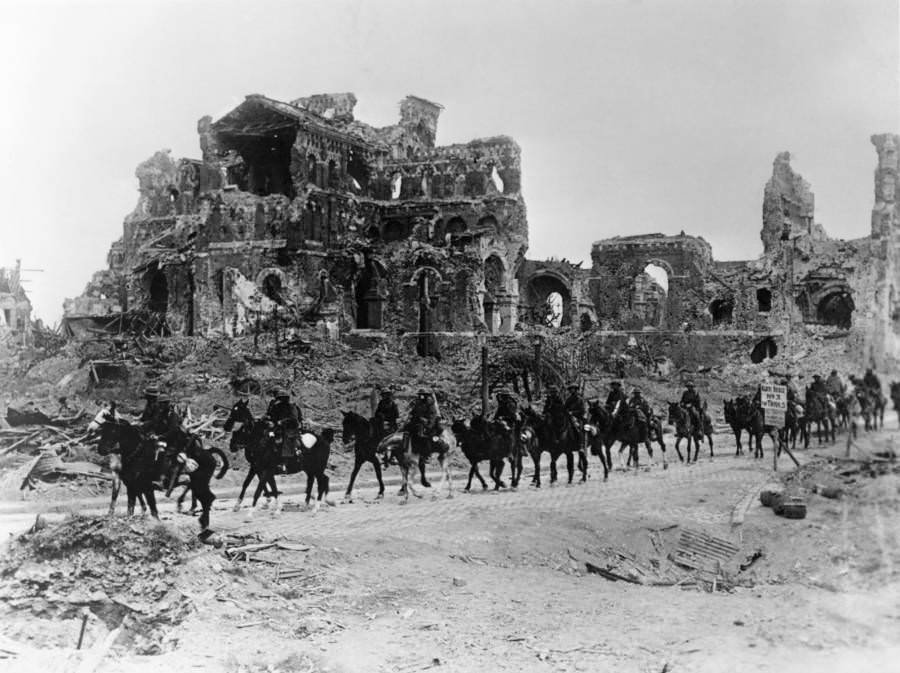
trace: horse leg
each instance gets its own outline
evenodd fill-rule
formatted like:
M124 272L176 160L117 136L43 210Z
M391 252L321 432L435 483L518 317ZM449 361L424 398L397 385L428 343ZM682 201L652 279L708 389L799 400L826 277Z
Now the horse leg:
M306 473L306 481L305 504L308 509L311 500L312 494L312 488L314 483L315 477L311 471Z
M560 454L555 454L552 450L550 453L550 481L551 485L555 483L557 479L557 470L556 461Z
M157 505L153 488L152 487L145 492L146 502L149 509L151 515L154 519L159 520Z
M471 484L476 472L476 464L470 461L470 467L467 484L464 489L465 492L469 492L471 488Z
M240 511L243 499L248 488L253 479L256 475L256 472L252 464L248 469L247 475L243 481L241 490L233 509L234 512Z
M442 491L445 481L447 485L447 499L452 498L452 479L449 467L449 461L446 453L438 453L438 462L441 469L442 476L439 484L433 497L436 499ZM501 460L500 465L502 470L503 464Z
M534 473L531 484L537 488L541 488L540 465L540 460L541 452L538 448L531 451L534 468Z
M578 453L578 468L582 476L581 481L582 483L586 482L587 478L588 470L588 459L586 451L582 447Z
M374 456L370 461L374 469L379 486L379 491L375 499L382 499L384 496L385 486L383 480L382 473L382 469L377 457L378 456Z
M116 503L122 483L119 474L114 472L112 483L112 489L111 498L108 515L111 519L114 515Z
M432 486L425 475L427 457L423 455L419 457L419 469L421 478L421 482L422 486L428 488Z
M354 464L345 494L343 499L347 502L352 502L352 489L356 478L363 462L358 452L355 456Z
M134 514L134 511L136 499L136 494L135 489L128 485L126 485L127 503L127 516L131 518Z
M566 456L566 464L568 476L568 484L571 485L573 481L574 473L574 456L572 450L568 449L565 454Z
M712 436L711 434L706 434L706 437L709 444L710 455L710 459L711 461L714 457L714 448Z

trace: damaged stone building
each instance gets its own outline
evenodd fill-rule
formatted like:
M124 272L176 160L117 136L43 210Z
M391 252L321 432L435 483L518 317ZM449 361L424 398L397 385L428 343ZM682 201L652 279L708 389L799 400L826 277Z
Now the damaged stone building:
M12 334L17 335L27 335L31 328L31 315L32 307L21 281L21 263L18 259L14 268L0 268L0 337Z
M237 334L274 321L286 326L314 322L330 333L359 329L420 332L511 331L516 324L518 300L515 271L528 245L525 209L520 190L520 147L508 137L496 137L443 147L434 145L441 105L410 95L401 102L399 124L377 129L354 119L354 94L313 95L286 103L254 94L218 121L205 116L198 124L202 158L175 160L164 150L137 166L140 196L136 209L126 217L123 236L109 251L109 270L97 274L82 297L66 303L66 318L72 324L139 310L155 317L163 333L192 335Z
M761 257L746 261L715 261L710 245L700 236L649 234L621 236L593 243L589 269L563 260L527 260L528 228L521 186L521 149L511 138L500 136L445 147L435 144L441 105L410 95L400 103L399 123L379 129L354 119L354 94L318 94L284 103L255 93L217 121L205 116L198 123L201 158L176 160L162 150L137 167L140 198L108 256L109 268L96 274L81 297L66 302L65 311L69 334L79 334L79 326L127 329L136 321L163 334L237 335L256 330L316 325L325 335L416 335L419 354L431 354L441 334L513 334L530 324L603 333L712 334L740 331L757 346L755 360L775 355L793 330L836 332L852 340L862 362L895 362L900 344L900 299L898 281L897 135L872 136L877 151L876 200L869 236L851 241L832 240L814 220L814 199L809 184L791 169L789 153L778 154L763 196Z

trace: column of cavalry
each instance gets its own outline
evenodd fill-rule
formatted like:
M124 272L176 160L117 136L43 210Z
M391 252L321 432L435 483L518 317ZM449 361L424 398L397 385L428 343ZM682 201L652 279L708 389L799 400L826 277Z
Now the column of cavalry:
M613 468L613 446L620 444L616 455L621 469L639 468L639 448L642 444L652 458L654 444L662 451L663 467L668 467L662 420L637 388L626 394L620 381L613 381L605 401L584 399L577 383L568 384L565 396L555 387L548 388L541 410L521 402L508 387L495 391L497 405L493 417L476 413L445 426L434 394L428 389L419 390L404 420L401 416L391 388L383 388L372 419L344 410L340 434L345 446L353 446L354 464L344 498L351 502L354 483L363 464L372 464L379 485L378 498L385 492L382 470L396 464L401 469L403 502L416 493L411 473L418 466L420 484L429 488L425 465L432 456L437 459L449 497L452 491L448 456L458 447L470 464L466 491L475 477L487 489L478 464L487 462L494 489L506 488L502 473L509 463L511 488L519 486L526 455L533 462L532 486L541 487L541 457L546 451L550 459L550 484L558 480L557 460L565 455L569 485L573 482L576 465L582 482L587 479L589 456L600 458L605 481ZM157 517L155 491L163 490L167 496L180 487L179 506L190 491L193 511L199 502L201 536L208 536L212 501L211 479L224 476L230 463L221 449L203 447L199 437L187 432L169 397L155 389L147 389L145 408L136 420L128 420L111 404L99 412L88 427L99 436L99 452L109 455L114 476L110 515L114 510L121 483L127 488L129 516L138 502ZM311 502L313 484L317 485L316 510L329 491L328 462L336 431L328 427L315 432L306 427L301 411L285 390L275 389L264 415L255 419L250 408L250 392L243 389L230 409L223 429L230 433L230 452L243 452L249 467L234 509L239 509L254 478L253 509L263 495L280 509L277 476L306 472L306 504ZM737 456L742 454L741 434L747 431L755 457L762 457L762 438L769 435L776 447L801 439L807 447L815 423L820 443L842 428L855 433L858 424L868 430L882 427L886 402L877 376L870 370L846 384L834 371L825 381L817 373L802 395L790 375L781 381L787 388L788 407L782 428L767 424L761 402L761 390L724 401L724 414L735 435ZM713 426L706 402L689 380L678 402L668 402L666 420L673 426L677 459L689 463L698 461L701 443L707 442L710 458L714 457ZM900 382L889 385L894 405L900 411Z

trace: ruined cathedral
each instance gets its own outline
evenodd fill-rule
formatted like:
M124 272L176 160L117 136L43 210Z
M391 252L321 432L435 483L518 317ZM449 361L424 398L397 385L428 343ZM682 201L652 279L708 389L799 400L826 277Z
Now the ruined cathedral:
M136 167L140 195L135 210L125 218L123 236L110 247L108 269L95 273L83 295L65 302L65 329L74 337L98 330L147 328L163 335L238 335L278 326L282 329L316 326L324 335L377 339L386 336L414 336L420 355L430 355L445 336L517 333L531 325L612 335L657 334L664 345L685 331L700 335L740 334L761 358L775 352L791 332L833 334L851 341L861 364L897 364L900 353L900 213L895 197L898 181L898 135L872 136L877 154L874 210L865 236L851 241L832 240L815 220L811 186L791 169L789 153L778 153L762 198L762 255L747 261L718 261L702 236L629 233L593 243L589 268L562 260L527 260L528 227L521 187L521 150L514 140L503 135L445 147L435 144L441 105L411 95L400 102L399 123L379 129L355 119L353 93L315 95L286 102L255 94L218 120L204 117L197 124L201 157L176 159L163 150Z

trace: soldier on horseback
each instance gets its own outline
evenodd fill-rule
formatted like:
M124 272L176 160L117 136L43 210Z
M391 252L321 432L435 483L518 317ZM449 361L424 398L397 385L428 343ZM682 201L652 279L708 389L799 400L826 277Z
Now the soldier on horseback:
M788 402L792 402L796 401L799 395L799 391L796 383L793 379L791 373L787 373L782 383L786 388L786 398Z
M516 397L510 390L503 388L496 393L498 406L494 416L494 421L502 421L508 426L510 430L518 430L520 424L521 418L518 406L518 401Z
M824 382L819 374L813 374L813 382L810 386L810 392L814 395L823 399L827 393L826 383Z
M144 425L152 421L157 412L159 393L158 387L147 387L144 393L145 405L139 417L139 424Z
M635 388L629 401L628 405L635 419L636 424L648 426L653 417L653 413L651 408L639 389Z
M383 437L396 431L398 426L399 414L399 410L390 388L383 388L380 393L380 399L376 408L373 419L375 429L379 436Z
M862 381L863 387L870 391L873 396L880 397L882 392L880 380L874 372L872 368L868 368L865 373Z
M584 426L586 422L586 404L581 394L577 383L571 382L567 385L568 395L564 403L564 407L569 414L574 425L579 446L583 446Z
M845 395L846 387L844 383L836 370L832 370L828 378L825 383L826 391L830 395L836 400L842 399Z
M564 407L564 403L556 386L548 386L543 408L543 414L546 418L551 412L559 407Z
M272 391L273 400L269 404L265 416L275 425L279 432L281 444L281 454L284 459L296 456L297 443L302 423L302 413L298 405L292 402L289 393L283 389L277 388Z
M699 393L695 390L693 381L686 381L686 388L683 392L681 397L680 404L690 412L696 422L702 419L703 404Z
M420 389L413 404L405 430L409 433L410 439L420 447L430 447L434 437L440 436L442 430L434 396L430 390Z
M620 411L627 403L627 396L623 390L621 381L616 380L611 383L611 390L606 400L605 405L606 410L612 415L617 413L617 407Z

